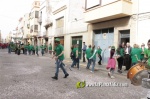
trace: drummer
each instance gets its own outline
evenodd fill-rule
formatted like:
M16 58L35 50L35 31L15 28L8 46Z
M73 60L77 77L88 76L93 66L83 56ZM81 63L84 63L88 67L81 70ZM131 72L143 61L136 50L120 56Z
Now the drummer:
M140 61L142 51L136 43L135 45L134 43L133 48L131 51L131 56L132 62L132 66L136 64L136 62L137 64L139 60Z
M150 39L149 39L147 44L148 48L148 50L147 48L144 54L144 58L149 58L148 61L148 63L145 67L149 69L150 69L150 57L149 59L150 55Z

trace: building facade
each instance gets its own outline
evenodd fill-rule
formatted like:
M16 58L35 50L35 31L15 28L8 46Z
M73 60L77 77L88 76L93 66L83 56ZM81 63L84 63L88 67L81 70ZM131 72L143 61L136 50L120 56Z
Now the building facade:
M61 0L54 5L56 6L51 5L52 11L51 17L52 21L52 27L49 27L48 32L49 30L49 34L50 32L49 38L51 38L51 41L53 45L53 49L54 47L54 39L59 38L60 38L60 42L64 47L65 58L70 58L71 46L77 44L79 44L79 51L82 55L82 42L86 42L86 44L92 44L91 40L88 39L90 39L90 35L88 33L88 24L84 22L84 7L85 3L84 0L83 1L73 0ZM52 4L51 1L50 4Z
M93 40L93 44L97 45L95 46L100 46L103 50L102 54L103 62L103 63L107 63L107 62L109 55L108 46L112 46L113 45L117 47L118 47L118 45L124 42L125 43L130 42L131 46L136 43L140 45L142 44L140 43L145 43L146 45L148 38L149 40L148 34L148 30L147 26L150 25L148 17L142 20L140 16L148 15L150 12L150 10L146 8L148 5L147 1L137 0L95 0L91 2L91 0L85 0L85 13L84 11L85 18L85 22L90 24L91 26L90 30L92 35Z
M40 2L40 1L35 0L32 5L32 8L30 13L29 14L29 20L30 30L30 34L31 36L29 41L30 41L32 45L33 45L37 44L38 40L39 26L38 20L39 16Z

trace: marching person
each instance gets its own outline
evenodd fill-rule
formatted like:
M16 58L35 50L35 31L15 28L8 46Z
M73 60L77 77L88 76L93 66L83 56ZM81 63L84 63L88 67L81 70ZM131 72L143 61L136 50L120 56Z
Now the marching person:
M71 67L74 67L76 64L75 55L73 49L74 51L74 45L72 45L71 49L70 58L72 59L72 63Z
M134 47L131 52L132 64L132 66L136 64L136 63L140 61L142 51L137 44L133 44L135 45L132 47Z
M44 49L45 49L43 45L41 47L41 51L42 57L44 54Z
M52 46L50 42L49 49L49 53L51 56L52 52Z
M101 46L98 46L97 51L99 59L98 65L99 64L100 65L103 65L101 64L102 58L101 54L102 50L100 47Z
M39 50L38 45L36 43L36 48L35 48L37 56L39 56L38 52Z
M125 52L124 50L125 54L124 57L125 55L124 64L126 67L125 71L130 69L131 65L131 52L132 48L130 47L130 43L127 43L126 45Z
M47 53L47 46L45 42L44 47L44 53Z
M71 68L72 68L77 65L78 71L80 69L79 66L79 55L78 44L74 45L73 51L74 57L73 62L71 66Z
M63 65L62 64L62 63L64 59L64 47L60 44L60 40L61 39L57 38L55 40L55 46L56 44L54 55L52 58L56 57L55 58L57 67L56 68L56 72L54 77L51 77L56 80L58 79L59 68L61 68L63 71L65 75L64 78L68 78L66 77L70 75L66 72L66 71Z
M92 67L91 72L94 73L94 69L96 60L97 49L95 49L95 45L93 45L91 52L92 56L89 58L91 62L92 63L93 63Z
M86 47L85 42L83 42L83 49L82 47L83 53L83 62L86 62L85 57L86 48L87 46Z
M20 53L21 47L20 42L17 47L18 47L17 50L18 48L17 54L20 55Z
M144 54L146 50L145 45L146 44L142 43L141 48L142 51L141 56L141 60L142 62L144 58Z
M144 54L144 58L147 59L148 57L148 61L145 67L149 69L150 69L150 39L149 39L147 44L148 48L148 49L145 50Z
M29 43L28 45L28 51L29 55L31 55L32 47Z
M118 67L118 72L121 73L122 73L123 60L124 54L124 50L122 46L123 45L119 45L119 47L117 49L117 55Z
M86 69L90 69L89 68L91 64L91 62L89 58L92 56L91 51L91 46L90 44L87 50L86 48L86 57L88 62L87 65Z
M106 69L110 69L110 72L108 74L109 77L113 79L114 78L116 77L113 76L116 66L116 61L114 57L115 51L115 47L113 46L112 45L110 53L110 57L108 61L108 63Z
M11 43L9 43L8 46L8 53L11 54Z

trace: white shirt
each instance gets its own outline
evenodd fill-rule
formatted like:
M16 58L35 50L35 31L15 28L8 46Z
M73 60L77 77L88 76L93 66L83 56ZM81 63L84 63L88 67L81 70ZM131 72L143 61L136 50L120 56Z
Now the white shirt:
M128 46L126 49L126 54L130 54L128 52Z

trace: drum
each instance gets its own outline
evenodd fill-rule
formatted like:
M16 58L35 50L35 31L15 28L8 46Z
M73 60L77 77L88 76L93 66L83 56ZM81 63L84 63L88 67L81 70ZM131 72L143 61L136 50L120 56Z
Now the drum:
M129 70L127 74L127 78L130 79L131 83L136 86L137 86L141 85L142 81L142 78L147 77L147 71L144 64L140 63L135 64L137 65L132 66Z

